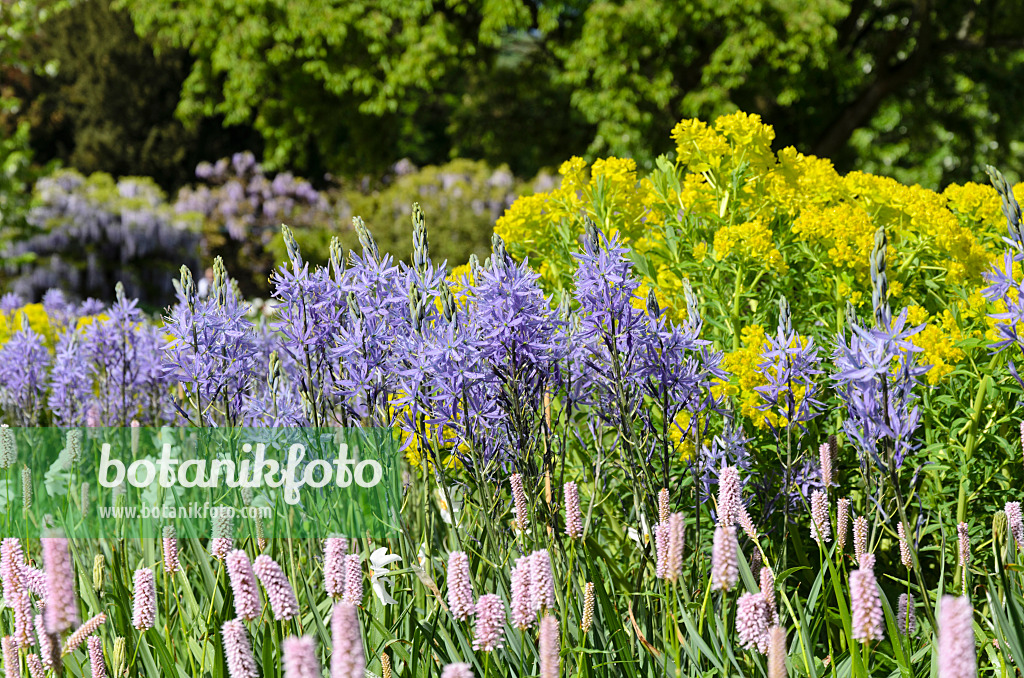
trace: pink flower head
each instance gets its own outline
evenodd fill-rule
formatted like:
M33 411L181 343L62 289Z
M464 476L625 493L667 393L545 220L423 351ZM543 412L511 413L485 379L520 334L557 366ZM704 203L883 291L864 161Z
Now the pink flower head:
M902 593L899 600L897 619L897 627L901 633L909 637L915 634L917 629L917 625L914 599L912 594Z
M26 661L31 678L46 678L45 670L40 659L39 655L33 653L26 656Z
M531 605L534 611L539 613L543 610L553 610L556 606L555 589L553 572L549 552L545 549L533 552L530 557L530 589Z
M718 526L733 526L737 521L740 508L742 504L741 495L741 486L737 468L733 466L726 466L721 469L718 480L719 487L718 502Z
M837 502L837 522L836 537L837 547L840 552L844 550L849 530L850 502L849 498L840 498Z
M583 519L580 504L578 488L575 482L566 482L564 485L565 507L565 532L568 537L575 539L582 537L583 531Z
M486 594L479 597L476 606L476 616L475 633L473 645L474 650L480 650L490 652L502 647L503 643L504 626L506 617L504 603L497 594Z
M314 638L309 636L298 637L290 636L282 642L282 662L285 678L321 678L321 669L316 654Z
M89 637L93 635L96 631L106 620L106 616L103 612L86 621L73 633L66 639L62 652L63 655L69 654L78 648Z
M738 510L737 520L740 526L750 539L756 541L758 537L758 533L755 525L745 506L740 503Z
M946 595L941 598L938 610L938 678L975 678L977 665L973 624L973 612L969 599L965 596L957 597Z
M222 639L225 657L230 678L258 678L257 666L246 630L242 622L238 620L231 620L224 623L222 627Z
M212 535L209 544L210 553L216 560L223 560L231 549L233 544L233 508L220 506L216 507L212 515Z
M3 580L3 596L5 604L11 608L15 605L23 587L22 572L25 565L23 552L20 541L17 537L5 537L0 544L0 576Z
M735 525L723 526L719 525L715 530L713 541L711 576L712 589L716 590L727 591L734 587L738 581L739 573L737 552L738 548Z
M763 654L767 654L769 649L769 630L773 621L773 615L771 607L763 593L748 593L741 595L737 603L736 618L736 630L742 647L746 649L754 649Z
M47 668L57 669L61 665L56 636L47 632L44 620L44 615L40 615L35 616L35 626L37 638L40 649L40 655L43 665Z
M471 669L471 665L467 663L453 663L445 666L442 672L442 678L474 678L474 675Z
M45 537L41 539L45 573L47 578L47 587L45 611L46 630L52 634L59 634L77 625L80 620L74 586L74 572L68 545L67 539L62 537Z
M21 580L26 589L43 599L46 595L47 581L45 571L26 565L21 568Z
M560 646L558 621L552 615L545 615L540 621L539 644L540 666L540 678L559 678L560 670Z
M467 620L475 611L474 598L472 588L468 556L463 551L454 551L449 554L447 573L448 604L454 618L461 621Z
M1007 502L1004 507L1004 511L1006 515L1009 531L1013 537L1018 549L1024 549L1024 515L1022 515L1021 502Z
M670 514L670 498L668 488L662 488L659 492L658 496L659 516L659 522L662 523L667 522Z
M157 601L154 573L152 569L144 568L135 571L134 580L133 615L133 627L143 631L151 628L155 625Z
M510 478L510 484L512 489L515 521L520 530L525 530L529 522L526 497L521 474L515 473Z
M831 526L826 493L816 490L811 494L811 514L812 520L811 531L811 535L814 540L823 546L831 541Z
M106 678L106 669L104 661L103 648L101 639L97 636L92 636L88 638L88 651L92 678Z
M30 647L33 643L32 609L30 599L29 589L23 588L18 595L13 606L14 626L14 637L19 647L26 648Z
M683 557L685 533L685 524L683 514L678 512L670 515L668 523L668 536L666 570L666 578L671 581L675 581L683 574Z
M863 641L880 640L884 639L884 617L880 598L875 576L872 570L861 568L850 573L850 593L852 616L852 633L854 639Z
M769 605L772 615L772 625L778 624L779 619L775 591L775 581L774 574L771 568L766 565L760 569L759 575L760 591L764 596L766 601Z
M660 579L666 579L668 572L668 558L670 535L670 528L667 520L654 526L654 541L656 557L656 577Z
M525 556L517 559L511 573L511 616L513 626L522 630L530 628L536 623L537 618L532 606L531 595L531 577L530 556Z
M352 553L345 556L345 587L343 600L358 606L362 603L363 593L363 574L361 562L361 556L357 553Z
M279 621L293 618L299 611L298 603L293 589L285 574L279 564L267 555L259 555L252 564L254 572L263 586L275 618Z
M820 444L819 451L819 457L822 481L824 487L826 491L829 487L833 485L832 450L828 442Z
M346 602L341 602L334 605L331 622L332 643L333 647L330 663L331 678L363 678L365 667L365 658L356 606Z
M768 674L768 678L786 678L787 674L786 662L788 651L787 653L786 633L784 629L776 625L769 631Z
M236 617L245 620L254 620L260 615L260 605L258 585L252 565L245 551L237 549L228 553L225 561L232 590Z
M175 530L173 526L166 526L163 528L162 541L164 564L164 569L167 574L175 574L179 568L178 545Z
M876 559L874 554L865 552L861 556L858 563L860 568L873 571L875 565Z
M12 636L5 636L0 641L0 650L1 648L5 671L5 678L19 678L20 666L18 655L17 644Z
M971 561L970 545L968 527L967 522L962 522L957 525L958 539L959 562L962 568L968 567Z
M853 522L853 536L855 555L855 559L859 562L863 554L867 552L868 525L867 518L863 516L857 516Z
M340 597L344 594L346 564L345 559L348 548L348 539L343 537L330 537L325 540L324 547L324 584L325 590L331 597Z
M911 569L913 565L913 560L903 522L902 521L897 524L898 537L900 552L900 556L901 562L906 569Z

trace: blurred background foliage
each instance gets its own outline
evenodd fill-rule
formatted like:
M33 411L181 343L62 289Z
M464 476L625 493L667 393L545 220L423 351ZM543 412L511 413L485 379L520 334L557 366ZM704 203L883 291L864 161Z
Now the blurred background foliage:
M30 187L57 163L81 173L149 177L179 214L192 210L201 215L199 259L204 267L219 253L234 271L251 271L240 283L251 294L264 294L271 262L282 253L276 225L291 219L305 251L323 258L332 233L354 245L350 215L362 215L388 251L406 259L410 250L408 204L418 199L434 220L432 251L456 265L486 251L493 223L514 196L546 191L566 158L632 157L641 176L654 169L657 156L675 150L666 132L682 118L710 120L739 110L758 115L775 130L775 146L829 158L839 173L863 170L939 190L954 182L983 181L982 164L998 165L1016 182L1024 165L1024 120L1018 104L1024 94L1024 6L1015 0L760 0L560 0L548 3L525 0L228 0L221 2L141 0L13 0L0 4L0 248L32 257L31 249L5 247L61 225L52 219L33 227L27 215L45 199ZM197 167L251 155L260 171L248 177L197 177ZM7 261L4 284L23 274L24 265ZM293 192L306 185L314 191L303 198Z

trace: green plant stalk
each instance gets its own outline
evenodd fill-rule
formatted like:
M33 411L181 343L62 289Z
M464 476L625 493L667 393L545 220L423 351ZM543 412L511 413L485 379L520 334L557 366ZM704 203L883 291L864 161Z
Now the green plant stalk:
M978 430L982 412L984 407L988 389L991 382L991 376L986 374L982 379L975 397L971 419L968 424L968 434L965 442L963 463L961 467L957 505L957 523L965 522L966 516L968 470L972 458L979 441ZM953 580L957 581L960 576L960 566L958 561Z

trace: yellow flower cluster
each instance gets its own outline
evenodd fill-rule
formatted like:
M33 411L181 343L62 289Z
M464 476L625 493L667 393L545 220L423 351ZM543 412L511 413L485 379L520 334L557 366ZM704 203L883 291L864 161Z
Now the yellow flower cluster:
M947 309L929 321L927 311L919 306L913 306L908 308L908 322L915 326L926 322L923 330L910 338L913 344L923 349L917 356L918 364L932 366L925 376L929 384L935 385L944 377L951 373L958 362L964 358L964 352L956 345L964 338L952 312Z
M868 261L863 253L872 249L876 228L867 212L860 207L849 203L840 203L829 207L814 205L806 206L793 223L793 233L806 239L807 243L818 244L827 249L827 260L833 265L864 273L868 270Z
M747 262L759 263L775 273L784 274L788 269L786 262L776 247L772 237L772 233L763 219L757 219L734 226L725 226L716 232L714 238L715 259L721 261L734 252Z
M0 312L0 345L7 343L13 335L24 328L26 319L30 328L42 336L47 346L52 347L56 340L58 328L52 326L48 315L41 303L31 303L7 313Z
M716 395L732 396L739 412L753 422L756 427L763 428L768 424L769 412L758 409L762 402L761 397L754 389L767 384L762 374L756 368L762 361L762 354L766 345L765 328L760 325L751 325L741 329L741 349L725 354L721 367L730 374L729 382L721 382L713 389Z

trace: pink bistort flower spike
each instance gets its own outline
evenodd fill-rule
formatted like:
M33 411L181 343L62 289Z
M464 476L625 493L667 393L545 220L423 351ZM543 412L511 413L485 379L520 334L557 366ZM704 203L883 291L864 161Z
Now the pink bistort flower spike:
M938 610L938 678L976 678L977 662L973 624L973 611L969 600L966 596L957 597L946 595L941 598Z
M676 581L683 574L683 557L685 533L685 521L682 513L677 512L670 515L668 523L668 542L666 568L666 578L670 581Z
M549 552L545 549L533 552L530 557L530 563L531 581L530 588L531 604L534 611L538 613L544 610L553 610L556 606L554 577Z
M245 551L238 549L228 552L225 562L233 595L233 599L236 616L241 619L250 621L256 619L260 613L259 589L252 565Z
M717 513L718 513L718 526L732 526L736 524L741 503L741 486L737 468L733 466L726 466L721 469L718 480L719 487Z
M20 664L18 655L17 644L13 636L5 636L0 641L0 649L2 649L2 656L4 664L5 674L5 678L20 678Z
M666 488L662 488L659 492L658 496L659 516L659 522L663 523L667 522L670 514L670 499L669 490Z
M331 622L332 642L333 646L330 662L331 678L362 678L365 670L365 658L356 606L346 602L341 602L334 605Z
M26 661L28 668L29 674L31 678L46 678L46 673L38 654L32 653L26 656Z
M564 485L565 507L565 532L568 537L575 539L582 537L583 533L583 518L581 510L578 488L575 482L566 482Z
M850 500L847 498L840 498L837 502L837 520L836 539L838 551L842 552L845 548L848 532L849 534Z
M775 582L774 573L770 567L766 565L760 569L759 575L760 591L765 597L766 602L768 603L772 614L772 624L777 625L779 620L775 590Z
M78 624L80 619L74 587L75 577L67 540L62 537L43 537L41 541L47 584L46 602L44 614L48 633L59 634L72 628Z
M345 556L345 587L343 596L343 600L358 606L362 603L363 593L363 572L361 562L361 556L357 553L351 553Z
M475 632L473 646L474 650L489 652L502 648L505 621L506 619L505 606L499 595L493 594L485 594L480 597L476 604L476 611Z
M540 678L560 678L560 652L559 625L557 619L550 615L545 615L540 621L539 644L540 666Z
M667 520L654 526L654 534L656 577L660 579L665 579L668 574L668 558L670 535L670 528Z
M348 548L348 539L344 537L330 537L325 540L324 547L324 568L323 573L325 590L331 597L338 598L344 594L346 565L345 558Z
M258 678L258 671L256 662L246 630L242 622L236 619L225 622L222 627L222 638L225 658L230 678Z
M913 561L911 552L904 525L901 520L897 525L898 537L900 553L900 559L903 566L909 570L913 567Z
M291 619L299 613L298 603L293 588L279 564L267 555L259 555L253 563L253 570L265 591L276 621Z
M713 541L711 575L711 585L713 590L727 591L734 587L738 581L739 573L737 552L738 548L735 526L716 526Z
M536 624L537 618L532 606L531 593L531 577L530 556L524 556L517 559L511 573L511 602L510 600L512 625L521 630L532 628Z
M741 595L737 603L736 616L736 628L741 646L747 649L755 649L762 654L767 654L769 649L769 631L773 621L772 609L763 593L748 593Z
M853 522L853 537L855 556L856 561L859 563L862 555L867 552L868 526L867 518L863 516L857 516Z
M971 561L970 543L969 539L968 526L966 522L962 522L957 525L958 539L958 546L959 562L961 570L961 575L962 591L963 595L967 596L967 570Z
M831 523L830 519L827 498L827 494L818 490L814 490L811 496L811 516L812 520L811 529L811 537L822 546L831 541Z
M282 664L284 672L284 678L321 678L321 668L316 655L315 640L310 636L290 636L282 642Z
M98 636L92 636L88 638L88 651L92 678L106 678L107 673L104 659L102 641Z
M475 678L471 668L471 665L467 663L453 663L445 666L442 672L441 678Z
M777 625L770 630L769 641L768 678L786 678L787 674L786 662L788 651L787 653L786 631L781 627Z
M22 574L25 565L23 552L20 541L17 537L5 537L0 544L0 577L3 581L3 596L5 605L12 608L15 604L23 587Z
M14 627L14 631L13 635L20 648L29 648L33 643L33 631L32 610L29 591L23 588L17 598L13 607Z
M175 528L169 525L163 528L162 539L162 544L164 567L165 572L172 575L177 572L179 568L178 545Z
M832 452L831 447L828 442L823 442L819 448L819 458L823 485L826 491L833 484L832 463Z
M40 650L40 655L43 665L48 669L57 669L60 665L60 655L58 649L57 640L56 636L48 633L45 626L44 615L40 614L35 617L35 626L37 639Z
M862 641L882 640L884 636L884 616L875 576L871 569L861 568L850 573L850 592L852 619L852 634L854 639Z
M902 593L899 600L897 619L897 627L900 632L906 636L911 636L916 633L917 627L914 598L912 594Z
M527 507L527 502L522 478L521 474L515 473L510 478L510 483L512 490L514 510L514 515L517 527L524 532L527 527L529 522Z
M66 655L77 649L89 636L93 635L96 631L106 620L106 616L103 612L91 618L85 622L73 633L66 640L61 654Z
M1007 502L1004 507L1004 511L1007 517L1007 523L1010 533L1013 537L1016 543L1018 550L1024 549L1024 517L1020 502Z
M154 573L152 569L144 568L135 571L134 578L133 615L133 628L144 631L151 628L155 625L157 601Z
M475 606L471 580L468 556L463 551L454 551L449 554L447 573L448 601L449 608L454 618L460 621L466 621L475 611Z

